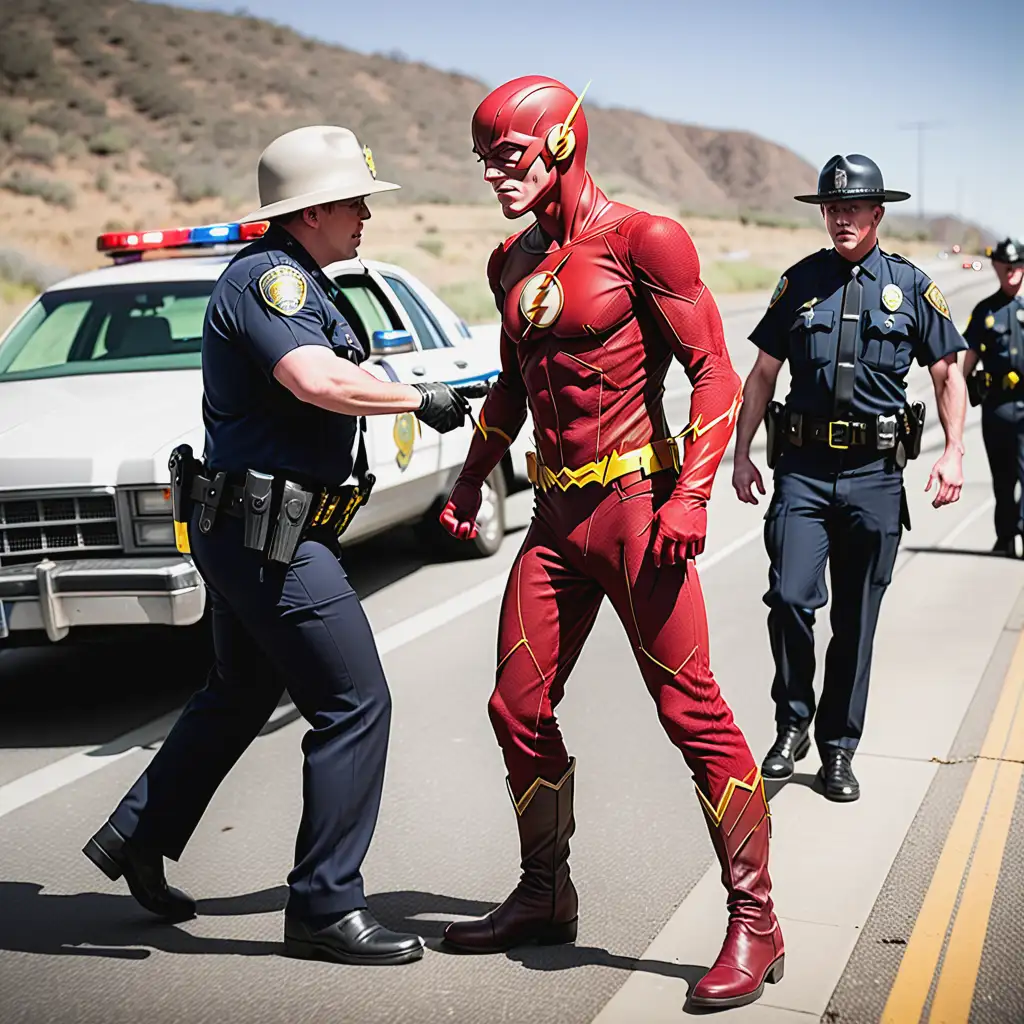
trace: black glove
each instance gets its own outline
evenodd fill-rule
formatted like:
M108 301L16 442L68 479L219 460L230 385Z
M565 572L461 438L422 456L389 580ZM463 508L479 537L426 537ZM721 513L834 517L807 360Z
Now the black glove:
M447 432L464 425L465 419L471 408L468 401L457 393L452 387L444 383L412 384L422 395L421 407L414 413L422 422L441 433Z

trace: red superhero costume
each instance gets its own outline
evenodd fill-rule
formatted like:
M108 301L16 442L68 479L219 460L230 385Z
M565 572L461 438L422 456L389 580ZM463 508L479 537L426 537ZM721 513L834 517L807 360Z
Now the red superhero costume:
M609 201L586 171L587 125L577 97L557 80L529 76L504 84L484 99L473 118L474 149L509 216L518 216L516 196L537 216L535 223L494 250L487 272L501 317L501 373L485 402L467 459L441 520L455 536L472 537L483 483L532 413L537 451L529 463L537 494L536 513L509 577L501 611L496 685L488 709L506 764L521 840L523 879L503 905L483 919L450 924L445 941L462 951L499 951L528 941L565 942L576 936L577 898L567 869L575 762L566 752L554 711L606 595L624 625L662 724L691 770L723 873L730 910L729 935L713 968L690 994L694 1005L729 1006L751 1001L782 974L783 944L769 894L767 805L760 773L711 672L705 609L693 558L704 549L707 501L741 404L741 385L729 359L717 305L700 280L698 256L687 232L676 222ZM682 363L693 386L690 426L672 439L662 406L665 376L674 356Z

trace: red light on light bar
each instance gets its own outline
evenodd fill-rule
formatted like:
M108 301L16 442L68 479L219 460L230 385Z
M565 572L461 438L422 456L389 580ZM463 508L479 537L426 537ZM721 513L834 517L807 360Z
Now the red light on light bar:
M269 228L269 221L256 222L241 224L239 230L239 236L241 240L252 240L263 236Z
M159 249L183 245L189 242L190 228L177 228L175 229L146 231L142 232L112 232L101 234L97 239L97 250L102 251L141 251L149 249Z

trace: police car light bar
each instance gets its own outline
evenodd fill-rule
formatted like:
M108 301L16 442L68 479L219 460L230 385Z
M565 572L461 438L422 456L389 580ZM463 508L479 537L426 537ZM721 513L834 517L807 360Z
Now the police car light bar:
M263 221L243 224L228 223L179 228L141 231L137 232L108 232L97 237L97 250L113 255L174 248L245 242L261 237L267 230L269 223Z

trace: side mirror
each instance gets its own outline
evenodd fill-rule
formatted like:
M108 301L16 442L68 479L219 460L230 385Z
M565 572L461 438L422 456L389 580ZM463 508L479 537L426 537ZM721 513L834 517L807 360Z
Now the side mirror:
M372 333L371 340L371 356L386 356L415 351L415 342L411 332L404 330L391 330L383 331L379 330Z

